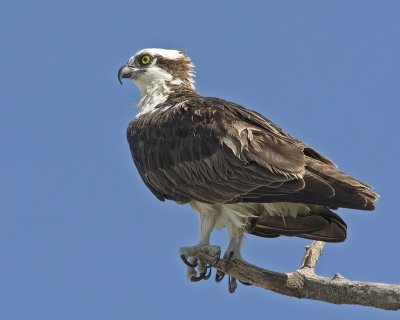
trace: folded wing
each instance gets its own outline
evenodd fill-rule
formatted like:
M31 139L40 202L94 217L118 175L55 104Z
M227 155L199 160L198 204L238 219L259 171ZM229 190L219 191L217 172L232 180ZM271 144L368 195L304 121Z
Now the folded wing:
M336 166L328 159L298 140L293 138L261 115L230 102L214 98L195 97L182 102L168 100L152 113L135 118L129 125L127 135L134 161L144 182L160 200L168 199L180 202L199 201L207 203L227 203L250 202L254 203L287 202L315 204L332 208L343 207L367 210L372 210L377 196L369 186L337 170Z

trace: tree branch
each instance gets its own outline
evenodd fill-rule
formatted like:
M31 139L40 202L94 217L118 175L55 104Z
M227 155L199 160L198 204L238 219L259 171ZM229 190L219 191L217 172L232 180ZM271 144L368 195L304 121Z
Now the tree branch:
M206 248L194 248L186 252L189 255L198 259L204 263L211 265L219 271L227 274L243 282L247 283L288 296L318 300L336 304L351 304L367 306L389 310L400 310L400 285L368 282L353 281L345 278L338 274L331 278L322 277L315 274L315 266L322 251L324 246L324 242L318 241L314 241L307 249L302 261L300 268L291 273L282 273L266 270L236 259L231 260L227 266L224 260L215 258L215 250L211 251Z

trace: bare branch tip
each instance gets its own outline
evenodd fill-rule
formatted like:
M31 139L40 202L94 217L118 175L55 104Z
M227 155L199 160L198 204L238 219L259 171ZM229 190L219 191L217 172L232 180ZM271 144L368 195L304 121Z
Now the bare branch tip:
M336 273L332 279L333 280L344 280L347 279L338 273Z

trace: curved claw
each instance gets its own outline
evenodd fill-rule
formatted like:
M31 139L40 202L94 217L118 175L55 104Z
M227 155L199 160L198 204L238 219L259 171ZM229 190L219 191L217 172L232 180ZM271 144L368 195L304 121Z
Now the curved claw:
M199 275L201 276L196 277L198 276L192 276L190 280L192 282L198 282L202 280L203 278L202 274Z
M193 268L197 267L198 263L197 262L194 264L190 263L187 259L185 255L180 255L180 256L182 260L188 267Z
M215 277L215 281L218 283L222 281L225 275L226 274L219 271L217 271Z
M232 277L229 274L228 285L228 289L230 293L234 293L237 287L236 280L236 278Z
M248 286L252 286L252 284L247 282L242 281L238 279L238 281L244 285Z
M198 277L196 276L192 276L190 280L193 282L198 282L204 279L204 280L208 280L210 278L211 272L211 267L209 268L210 270L208 274L207 273L208 266L205 271L201 273Z
M204 280L208 280L210 278L212 271L212 269L210 265L209 267L207 267L204 273L204 277L203 278ZM205 273L207 273L207 269L209 270L208 274Z

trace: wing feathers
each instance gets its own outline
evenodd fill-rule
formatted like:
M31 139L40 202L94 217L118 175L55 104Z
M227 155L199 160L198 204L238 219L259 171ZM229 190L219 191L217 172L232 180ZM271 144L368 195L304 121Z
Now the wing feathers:
M154 112L135 118L129 125L127 134L133 158L142 178L154 194L160 199L170 199L181 202L195 200L208 203L263 202L293 202L317 204L329 207L344 207L371 210L377 197L371 190L369 186L337 170L334 163L300 141L293 138L271 122L254 112L229 102L213 98L192 97L184 102L168 100ZM308 224L308 220L304 220L304 227Z
M253 224L252 229L248 232L262 237L275 237L281 235L292 236L296 236L309 239L331 242L340 242L346 240L347 227L344 221L336 214L324 207L316 207L317 212L314 212L307 216L287 217L283 218L274 216L262 217L258 218Z

